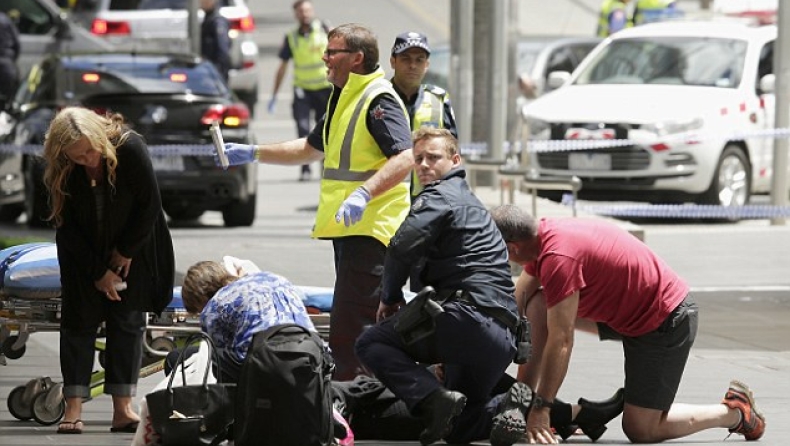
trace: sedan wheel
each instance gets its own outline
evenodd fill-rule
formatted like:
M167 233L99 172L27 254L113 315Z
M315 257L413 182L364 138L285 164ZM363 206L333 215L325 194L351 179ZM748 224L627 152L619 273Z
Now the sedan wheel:
M725 206L745 206L749 201L751 190L751 181L749 164L741 148L733 145L727 145L720 158L709 189L702 195L701 203L706 204L711 204Z

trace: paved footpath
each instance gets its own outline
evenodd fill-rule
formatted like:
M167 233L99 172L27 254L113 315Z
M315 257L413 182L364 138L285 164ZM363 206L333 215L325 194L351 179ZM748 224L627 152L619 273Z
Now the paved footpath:
M790 443L790 310L787 297L749 301L737 294L712 296L702 292L696 297L701 309L700 331L677 398L679 402L703 404L719 403L731 378L736 378L748 383L753 389L760 407L768 421L767 431L760 444L778 446ZM37 376L50 376L59 381L58 348L58 333L38 333L31 336L25 356L0 367L0 445L130 445L132 434L110 434L111 399L102 395L84 406L85 433L81 435L56 435L54 426L41 426L32 421L18 421L8 412L6 398L12 389ZM574 401L580 396L595 399L607 398L623 381L622 356L619 344L611 342L603 343L588 335L578 334L568 375L559 396L566 401ZM723 444L727 431L719 428L670 443L675 444ZM617 418L600 440L601 444L628 443ZM538 216L570 215L570 209L539 199ZM286 185L277 180L267 184L271 191L270 200L287 200L286 187L293 188L294 182ZM138 394L143 395L151 389L164 377L160 374L140 379ZM480 187L477 194L489 205L498 204L499 193ZM374 441L358 441L358 445L417 445L417 442L390 443ZM293 169L284 171L265 169L261 178L277 177L281 172L293 176ZM515 201L529 210L531 204L528 196L518 194ZM571 438L570 443L588 443L588 438L580 436ZM742 442L742 436L732 436L726 443ZM599 218L581 214L579 218Z

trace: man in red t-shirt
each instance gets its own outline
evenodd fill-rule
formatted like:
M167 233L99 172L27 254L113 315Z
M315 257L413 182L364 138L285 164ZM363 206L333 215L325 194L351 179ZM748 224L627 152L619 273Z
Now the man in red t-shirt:
M682 437L708 428L721 427L755 441L764 434L765 420L755 407L752 393L744 383L732 381L722 403L717 405L673 405L676 394L697 329L698 309L688 296L689 286L645 244L627 232L608 222L582 219L542 219L538 222L515 205L507 205L494 208L492 215L507 244L510 260L525 267L515 286L518 309L531 321L533 346L532 359L519 370L518 379L535 390L527 424L527 435L530 443L548 444L557 442L549 427L549 412L566 374L573 345L574 328L596 334L602 339L622 340L625 359L625 399L622 426L625 433L632 442L651 443ZM571 416L576 425L591 428L609 420L596 420L581 405L581 410Z

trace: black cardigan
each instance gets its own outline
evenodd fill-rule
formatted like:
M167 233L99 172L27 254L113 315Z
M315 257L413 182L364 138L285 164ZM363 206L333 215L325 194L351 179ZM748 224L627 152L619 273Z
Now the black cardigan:
M62 327L77 328L94 325L104 319L105 295L94 287L94 281L100 279L110 267L109 260L114 247L122 256L133 259L127 277L128 289L120 292L122 304L133 310L161 312L172 299L175 264L172 241L161 204L160 194L146 144L138 134L132 134L118 149L115 188L111 188L106 178L103 184L105 200L103 230L98 232L94 194L84 167L75 166L66 181L66 195L62 214L64 223L56 229L56 241L61 275L62 297Z

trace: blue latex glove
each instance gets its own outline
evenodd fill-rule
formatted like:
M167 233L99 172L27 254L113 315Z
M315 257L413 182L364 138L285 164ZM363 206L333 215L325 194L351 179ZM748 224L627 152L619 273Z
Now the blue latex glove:
M269 114L273 114L275 110L276 101L276 97L272 97L268 103L267 108L267 110Z
M339 224L342 218L346 227L348 227L360 221L363 213L367 205L371 198L370 193L362 186L360 186L342 203L336 214L336 222Z
M235 165L248 164L256 161L256 151L253 145L230 143L225 143L225 153L228 159L229 165ZM215 152L214 158L216 166L221 166L218 156Z

